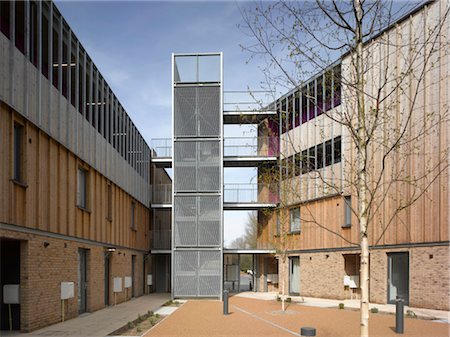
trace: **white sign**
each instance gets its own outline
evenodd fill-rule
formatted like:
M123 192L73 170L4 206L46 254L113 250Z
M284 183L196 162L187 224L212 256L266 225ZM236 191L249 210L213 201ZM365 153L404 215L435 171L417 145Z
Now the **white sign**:
M125 276L125 282L124 287L126 288L130 288L132 285L132 277L130 276Z
M20 302L19 289L19 285L17 284L5 284L3 287L3 303L6 304L19 304Z
M74 296L74 282L61 282L61 299L63 300L67 299L75 297Z
M147 284L148 286L152 286L152 274L148 274L147 277Z
M121 292L122 290L122 278L120 277L115 277L114 280L113 284L114 282L113 292Z

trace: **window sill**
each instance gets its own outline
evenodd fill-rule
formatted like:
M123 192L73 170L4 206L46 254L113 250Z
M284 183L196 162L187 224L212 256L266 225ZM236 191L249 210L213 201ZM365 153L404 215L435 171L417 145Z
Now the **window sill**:
M350 224L345 224L341 226L341 228L346 229L348 229L352 227L352 225Z
M301 230L296 230L298 231L291 231L287 234L290 235L297 235L301 234Z
M28 185L26 183L19 181L15 179L10 179L11 182L16 185L26 189L27 187L28 189Z
M83 207L84 206L81 206L77 205L76 207L80 210L82 211L90 214L91 212L92 211L88 209Z

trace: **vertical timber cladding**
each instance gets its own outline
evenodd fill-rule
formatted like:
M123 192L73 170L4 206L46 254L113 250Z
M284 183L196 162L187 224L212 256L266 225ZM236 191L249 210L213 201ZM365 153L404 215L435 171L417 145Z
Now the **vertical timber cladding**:
M222 54L177 54L173 56L173 170L173 202L172 261L173 289L172 293L174 297L221 297L222 281L223 216L222 201L223 171L222 148L223 127L222 122Z

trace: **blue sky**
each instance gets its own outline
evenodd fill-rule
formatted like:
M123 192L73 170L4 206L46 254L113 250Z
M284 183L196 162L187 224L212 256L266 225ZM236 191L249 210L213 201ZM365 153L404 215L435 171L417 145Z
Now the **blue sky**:
M248 38L239 30L238 25L241 21L239 7L252 6L251 2L187 1L169 2L147 1L55 1L58 8L144 137L150 146L152 138L163 138L171 136L171 52L211 52L222 51L224 55L224 90L245 90L248 86L256 91L264 77L258 69L257 59L247 64L248 55L242 51L239 45L249 43ZM247 216L242 212L225 212L225 243L230 242L234 238L242 234ZM248 182L254 175L254 170L253 169L225 170L225 182ZM248 132L247 128L227 128L225 135L237 135Z

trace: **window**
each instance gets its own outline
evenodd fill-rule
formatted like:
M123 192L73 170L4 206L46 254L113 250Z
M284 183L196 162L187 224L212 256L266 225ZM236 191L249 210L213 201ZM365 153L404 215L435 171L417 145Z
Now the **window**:
M83 169L84 168L79 168L78 171L78 175L77 196L77 206L84 209L87 209L87 184L88 174L87 170Z
M15 7L15 20L14 18L15 26L15 45L23 54L25 51L25 2L23 1L16 1L15 3L14 1Z
M341 161L341 137L339 136L334 139L334 163L342 162Z
M107 219L108 221L112 221L112 188L111 184L108 184L107 187Z
M345 196L344 199L344 223L342 226L343 228L347 228L351 227L351 217L352 213L351 204L351 196Z
M53 86L59 89L59 69L60 65L59 56L59 25L60 19L55 13L53 16L53 29L52 52L52 80Z
M13 179L18 182L24 182L23 172L24 172L23 163L24 165L24 128L21 124L14 123L14 133L13 138L14 136L13 142L14 144L13 157L14 155L13 162L14 169L13 174Z
M130 211L131 215L131 229L136 230L135 215L135 203L133 200L131 203L131 213Z
M45 2L42 2L42 23L41 27L42 59L42 74L47 78L49 78L49 18L49 3Z
M10 19L11 21L10 9L11 1L0 1L0 28L2 33L8 38L10 38Z
M71 68L71 61L69 58L69 37L68 26L67 28L65 24L63 28L62 51L62 86L61 90L63 95L65 98L69 98L69 94L68 91L69 87L68 82L68 78L69 72Z
M37 67L38 63L38 10L36 1L30 1L30 24L29 22L30 27L29 48L29 57L31 62Z
M276 214L276 234L277 236L280 235L281 230L280 225L280 211L277 211Z
M300 232L300 208L298 207L296 208L290 209L290 232Z

